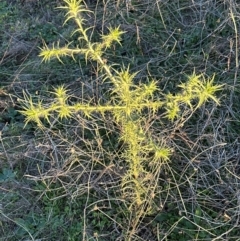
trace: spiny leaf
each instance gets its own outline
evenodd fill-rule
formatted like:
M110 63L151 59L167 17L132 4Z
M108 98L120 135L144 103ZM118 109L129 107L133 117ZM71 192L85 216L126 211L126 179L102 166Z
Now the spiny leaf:
M75 18L75 19L80 17L79 13L84 12L92 12L89 10L85 9L83 5L81 3L84 1L80 0L64 0L64 1L67 5L68 6L64 6L58 7L62 9L67 9L67 13L66 15L67 17L65 23L69 20L73 18Z
M120 26L116 27L118 28L111 28L113 27L108 28L109 30L109 34L105 35L102 35L103 45L107 47L105 48L109 48L109 47L113 44L111 43L115 41L121 45L121 37L123 33L124 35L125 31L120 31Z

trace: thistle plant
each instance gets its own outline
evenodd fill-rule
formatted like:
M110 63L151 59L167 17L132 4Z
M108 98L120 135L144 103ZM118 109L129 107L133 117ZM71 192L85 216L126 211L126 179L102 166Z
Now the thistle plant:
M40 100L35 104L32 97L24 93L24 99L21 100L23 109L21 112L25 117L26 124L29 122L35 122L41 129L43 126L43 119L47 120L50 124L51 116L58 117L59 119L70 118L79 113L88 118L93 118L93 113L99 113L103 116L107 113L111 113L113 119L117 124L121 126L120 140L124 142L126 147L121 156L125 161L128 169L122 178L121 186L123 197L129 202L129 210L136 212L138 217L141 215L142 210L150 210L155 193L156 173L159 169L165 163L170 161L172 149L165 144L164 140L156 141L147 130L144 123L145 116L149 114L157 115L159 110L164 111L164 117L173 122L182 116L182 110L183 106L187 107L193 112L207 101L211 100L219 104L219 100L215 97L215 93L223 86L213 84L214 77L205 79L203 74L198 75L194 72L185 83L179 85L180 92L174 95L173 93L165 94L158 88L158 81L152 80L137 84L135 82L136 73L131 73L130 67L121 66L117 68L106 63L104 55L107 49L116 43L121 44L121 36L125 33L118 27L114 28L110 27L107 34L101 35L101 41L97 42L92 42L89 36L90 27L85 27L84 13L92 11L86 10L82 0L64 0L65 6L59 8L67 10L65 23L71 20L75 21L77 27L73 34L78 34L82 47L77 46L73 48L68 45L60 47L58 43L49 48L46 44L42 47L39 55L44 61L48 61L55 57L62 63L62 57L67 56L74 58L74 56L79 54L84 55L86 61L94 61L98 63L102 75L103 83L107 80L112 84L111 97L104 105L94 105L90 102L86 103L78 103L70 104L68 91L63 85L55 88L53 92L55 96L54 100L46 105Z

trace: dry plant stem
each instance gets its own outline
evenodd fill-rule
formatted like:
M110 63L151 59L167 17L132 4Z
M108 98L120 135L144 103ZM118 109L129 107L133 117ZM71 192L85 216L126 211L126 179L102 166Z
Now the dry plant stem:
M82 13L89 12L81 5L82 1L72 0L65 0L66 6L60 7L67 10L66 18L66 22L73 18L79 28L73 33L80 33L80 40L85 41L85 47L81 49L78 47L71 49L67 46L62 48L58 46L55 48L50 49L45 45L41 50L40 56L46 61L52 58L56 58L60 60L62 56L70 56L74 59L74 54L81 54L85 55L86 60L95 61L100 65L100 68L104 75L104 79L109 79L113 86L111 100L105 105L92 106L90 102L85 104L79 103L71 105L68 102L69 96L64 86L60 86L54 90L55 99L50 103L44 105L40 99L37 104L33 103L32 97L24 93L24 100L21 101L23 106L22 114L26 116L26 124L31 121L36 122L40 128L43 126L41 119L45 119L50 123L50 116L57 115L60 119L65 118L70 118L76 113L81 112L85 116L92 118L92 112L98 112L103 115L107 112L111 112L114 120L123 128L119 138L128 146L122 156L125 160L128 166L128 170L122 178L122 190L123 196L129 204L129 210L135 213L134 217L132 236L141 219L148 211L144 211L144 206L148 210L152 203L152 199L148 195L154 196L157 180L152 179L156 175L155 171L170 159L171 149L167 146L163 145L164 140L156 142L147 133L143 123L144 117L143 111L150 110L149 113L156 114L159 109L165 110L165 117L172 122L181 117L181 109L183 105L189 108L192 112L208 100L212 100L218 104L219 102L215 96L215 92L221 89L222 86L213 84L214 76L209 79L205 79L203 75L197 75L194 73L188 77L188 81L179 85L180 93L174 95L170 93L166 95L161 92L157 86L157 81L153 80L145 84L135 85L134 80L137 73L131 74L129 68L123 68L119 71L106 64L102 56L107 48L113 45L115 42L120 43L123 32L119 28L109 28L109 33L101 36L102 42L92 43L87 34L89 28L85 28L83 24L84 20ZM158 92L157 98L155 92Z
M36 240L34 238L26 227L22 224L21 223L10 218L0 210L0 214L5 218L13 223L14 223L19 226L27 232L31 239L32 241Z
M235 17L233 11L233 10L235 3L231 0L230 3L230 15L233 22L235 34L235 60L236 69L240 68L239 67L239 61L238 57L239 59L238 50L238 29ZM234 85L235 87L235 82Z
M239 40L238 33L238 29L235 17L233 11L233 7L234 9L235 5L234 1L231 0L230 3L230 16L232 20L234 26L235 36L235 66L236 66L234 78L233 90L230 95L231 103L233 103L232 99L233 97L234 90L236 86L237 78L239 67L239 57L238 50Z

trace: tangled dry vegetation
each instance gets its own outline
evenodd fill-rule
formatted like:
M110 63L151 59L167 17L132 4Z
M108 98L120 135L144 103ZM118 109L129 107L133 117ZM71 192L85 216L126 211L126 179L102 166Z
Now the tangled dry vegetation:
M91 43L100 41L99 36L108 34L108 29L118 25L120 31L127 32L122 35L121 46L111 45L105 50L102 62L86 61L85 56L74 56L73 60L66 57L61 58L63 64L56 60L46 63L40 63L38 47L43 47L43 38L47 47L51 47L54 41L59 40L59 46L81 46L83 43L78 34L71 35L75 28L73 22L69 21L63 26L65 12L55 8L67 3L60 1L4 1L0 3L0 30L1 46L0 73L1 79L0 106L1 110L0 125L1 129L0 162L0 240L157 240L239 240L239 158L239 103L238 90L240 5L234 1L156 1L88 1L85 7L94 13L85 12L86 26L91 28L88 32ZM121 121L114 121L109 110L102 117L101 113L91 113L91 118L86 118L80 113L76 114L64 112L61 117L70 114L73 118L56 118L55 114L40 122L44 127L40 128L30 121L26 124L21 99L31 97L32 104L42 100L38 106L42 112L53 103L53 108L57 108L52 89L61 90L58 86L67 85L69 105L90 103L93 108L113 101L117 106L119 99L112 98L113 88L112 83L101 72L104 65L113 66L117 74L122 73L120 66L130 66L131 72L135 74L131 90L136 90L138 85L147 87L147 81L153 79L163 96L173 93L172 102L179 92L179 85L185 83L188 75L203 73L207 80L214 76L215 85L223 85L216 95L220 100L220 106L212 101L207 102L194 112L183 106L180 107L181 117L171 122L164 118L165 110L142 110L141 125L145 126L135 138L140 138L143 134L152 138L153 143L158 143L171 149L171 155L167 156L168 161L160 165L147 166L145 172L129 174L123 186L122 180L129 170L129 164L126 160L126 151L129 147L128 139L121 138L121 133L126 130ZM152 200L150 205L140 203L131 206L131 198L135 197L136 177L145 179L144 186L148 196L141 196L146 201ZM151 150L146 155L140 154L145 161L154 158L155 152ZM154 169L153 176L147 180L145 175ZM137 120L137 113L130 113ZM198 99L191 104L198 105ZM155 193L148 192L154 187ZM129 188L130 181L135 184Z

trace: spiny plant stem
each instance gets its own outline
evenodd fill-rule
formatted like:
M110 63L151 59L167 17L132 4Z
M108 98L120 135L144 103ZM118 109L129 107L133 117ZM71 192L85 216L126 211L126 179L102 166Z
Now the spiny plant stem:
M122 191L123 195L129 203L129 210L136 213L137 221L142 213L143 207L151 208L152 202L148 196L154 192L157 180L153 180L154 173L157 168L150 168L163 164L170 159L171 148L163 145L164 141L155 142L150 135L147 134L143 122L144 116L143 111L147 109L156 114L159 109L165 110L165 117L172 122L181 117L181 109L183 105L187 107L192 111L198 108L208 100L212 100L218 104L219 102L215 96L215 92L221 89L222 86L213 84L214 76L210 79L205 79L203 75L197 75L194 73L188 77L188 81L179 85L181 92L177 94L163 94L157 86L157 82L153 80L146 84L135 85L134 80L137 73L130 74L129 67L119 71L106 64L102 56L106 49L113 45L114 41L120 43L121 36L124 32L118 28L110 29L108 34L102 36L102 42L92 43L89 39L87 32L83 25L83 18L82 13L89 11L82 8L81 1L73 0L65 0L66 6L60 7L68 11L66 21L73 18L77 24L78 28L75 32L80 32L81 38L86 42L86 46L81 49L77 47L74 50L67 47L50 49L45 45L40 54L43 60L49 60L54 57L60 60L61 56L71 56L73 59L73 54L83 54L87 60L95 61L99 64L101 69L114 85L111 94L112 100L105 105L100 105L92 106L91 102L86 104L78 103L71 105L68 104L69 96L64 86L57 87L54 92L55 98L52 103L48 103L46 107L40 100L37 104L33 103L32 98L24 94L24 99L21 100L23 107L22 114L26 116L26 124L31 121L36 122L40 128L43 125L41 121L42 118L50 122L50 115L57 115L60 119L65 118L70 118L76 113L81 112L90 119L93 112L100 112L103 116L107 111L111 112L115 122L122 126L122 130L120 134L120 139L128 146L122 156L128 165L128 169L126 173L122 178ZM154 96L157 91L158 96Z

